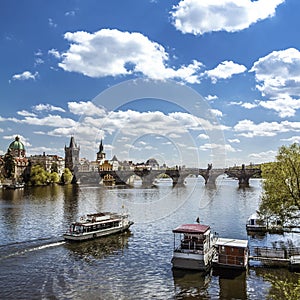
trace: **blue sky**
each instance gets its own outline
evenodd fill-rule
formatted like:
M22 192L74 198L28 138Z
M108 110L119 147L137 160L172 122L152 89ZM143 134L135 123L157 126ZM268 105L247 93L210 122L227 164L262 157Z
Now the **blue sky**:
M1 107L0 114L0 154L4 154L10 142L19 134L26 148L27 156L44 153L64 156L64 148L73 134L81 149L81 156L94 161L100 140L103 139L108 159L116 154L119 160L145 161L151 157L170 166L176 164L205 168L211 162L216 166L226 166L273 161L280 146L300 141L300 57L299 20L300 2L296 0L197 0L165 1L153 0L119 1L115 0L37 1L1 0L0 5L0 88Z

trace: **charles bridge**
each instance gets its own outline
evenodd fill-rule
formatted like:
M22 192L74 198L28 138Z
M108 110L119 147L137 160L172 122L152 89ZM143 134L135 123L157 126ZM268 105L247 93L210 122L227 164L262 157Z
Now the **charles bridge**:
M261 172L261 169L257 167L246 167L243 165L240 167L224 168L214 169L210 163L206 169L190 168L180 168L180 167L160 169L135 168L134 170L119 170L115 171L111 170L102 171L91 173L80 172L75 176L82 182L89 182L93 181L97 183L107 177L113 178L116 185L123 185L128 184L129 179L133 176L137 176L141 178L143 186L148 187L152 186L155 179L164 174L171 178L173 181L173 186L185 184L185 179L190 176L202 176L205 181L205 185L210 186L215 186L217 177L224 174L231 178L237 179L239 187L249 187L249 181L251 177L260 176Z

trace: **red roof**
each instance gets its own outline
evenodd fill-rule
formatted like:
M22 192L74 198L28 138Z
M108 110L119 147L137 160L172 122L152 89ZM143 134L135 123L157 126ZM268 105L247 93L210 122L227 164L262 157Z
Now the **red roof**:
M183 224L178 227L174 229L173 230L174 233L195 233L202 234L206 232L206 231L210 229L210 226L201 224Z

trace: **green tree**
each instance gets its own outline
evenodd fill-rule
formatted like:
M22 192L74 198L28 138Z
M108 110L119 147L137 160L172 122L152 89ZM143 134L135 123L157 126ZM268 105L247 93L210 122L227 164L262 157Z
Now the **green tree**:
M49 174L50 182L53 183L59 183L60 179L59 174L56 172L52 172Z
M49 183L50 181L50 173L46 171L45 170L41 165L36 165L32 166L30 174L30 181L31 185L45 185Z
M68 184L72 182L73 175L71 171L67 168L65 168L63 173L61 177L61 182L64 184Z
M283 223L289 217L291 212L300 209L300 148L299 144L295 143L289 146L283 146L279 148L275 163L262 164L263 190L262 201L260 207L261 212L266 215L274 215L280 217Z
M272 286L269 292L267 299L278 299L295 300L300 299L300 277L298 277L298 281L295 282L285 278L286 279L273 275L269 274L264 277L272 284Z
M15 166L15 162L10 150L8 150L8 151L5 155L3 159L4 161L5 178L9 178L13 177L14 173Z
M55 161L53 164L52 162L51 169L51 173L55 172L58 173L58 165Z

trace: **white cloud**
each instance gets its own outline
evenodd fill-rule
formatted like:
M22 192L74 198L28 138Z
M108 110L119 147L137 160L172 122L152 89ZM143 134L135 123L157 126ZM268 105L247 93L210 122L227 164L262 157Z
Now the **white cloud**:
M44 63L44 60L38 57L38 58L35 59L35 66L39 65Z
M213 83L216 83L218 79L227 79L232 77L232 75L242 73L246 71L248 69L243 65L237 64L232 61L225 61L221 63L215 68L204 72L204 75L206 75L211 79Z
M28 116L35 117L36 115L36 114L29 112L25 110L21 110L23 111L18 111L17 114L21 116Z
M240 140L238 139L229 139L227 140L231 143L240 143Z
M267 151L258 153L252 153L248 155L249 158L252 163L258 163L274 161L277 154L277 151L271 150Z
M269 109L274 110L278 113L279 117L283 118L287 117L291 117L295 115L297 109L300 109L300 100L298 99L294 99L286 95L274 100L264 101L260 101L259 104L263 107Z
M300 143L300 136L292 136L292 137L284 139L281 139L281 141L293 143Z
M200 139L209 139L209 136L206 134L199 134L198 137Z
M12 79L15 80L27 80L31 79L35 80L38 75L38 72L35 72L33 75L32 73L28 71L24 71L24 72L20 74L16 74L12 76Z
M237 123L234 127L234 131L235 131L241 136L252 138L257 136L266 137L270 137L275 136L280 133L287 132L300 132L300 122L293 122L285 121L278 123L280 122L264 122L257 124L250 120L242 120Z
M49 26L55 28L57 27L57 25L53 20L52 18L49 18L48 21Z
M106 116L107 114L106 110L104 108L97 106L91 102L90 101L84 102L85 101L81 101L79 102L68 102L68 107L70 111L71 112L76 115L82 115L91 116L95 115L100 116Z
M48 55L49 54L53 56L58 59L62 58L61 57L61 55L57 49L52 49L48 51Z
M226 144L227 145L211 143L207 143L205 144L200 146L199 149L205 151L210 151L215 149L216 150L227 152L234 152L238 151L231 146L232 145Z
M255 108L259 106L259 102L261 101L255 100L255 103L243 102L242 101L236 102L231 102L228 104L233 105L240 106L247 109L251 109Z
M49 115L47 116L42 118L34 117L26 117L22 120L18 120L18 123L23 123L31 125L49 126L52 127L72 127L76 126L77 123L73 120L68 118L62 118L61 116L55 115Z
M28 138L24 137L23 135L17 134L12 134L14 135L4 136L3 135L3 139L10 140L12 141L15 140L16 136L18 136L20 140L20 142L22 142L23 143L25 147L30 146L31 146L30 142L29 142Z
M54 106L49 104L39 104L35 106L34 105L33 110L38 111L56 111L65 112L65 110L63 108Z
M199 82L197 73L202 65L202 63L195 61L186 66L182 66L177 69L166 66L170 57L162 45L152 41L142 34L137 32L124 32L114 29L103 29L93 33L81 31L72 33L70 32L65 33L64 37L71 43L69 50L59 55L55 50L51 50L50 54L63 58L59 65L65 71L82 73L87 76L97 78L108 76L114 76L134 74L142 74L152 79L164 80L165 79L178 78L190 83L195 83Z
M210 109L211 113L215 116L218 117L222 117L223 115L223 114L220 110L214 109Z
M247 0L196 0L181 0L178 5L173 7L171 14L174 26L183 33L191 33L195 35L201 35L207 32L218 31L236 32L247 28L251 25L257 22L274 16L277 6L284 2L284 0L259 0L255 1Z
M257 87L264 97L268 97L268 101L260 101L259 105L265 108L275 110L281 118L295 116L296 110L300 108L300 51L294 48L289 48L289 49L278 51L274 51L266 56L261 58L253 64L250 72L255 72L255 77L258 83Z
M67 11L65 14L65 16L71 16L72 17L76 15L74 14L76 14L74 10L70 11Z
M204 98L208 101L210 101L217 100L218 98L218 96L214 95L209 95Z

